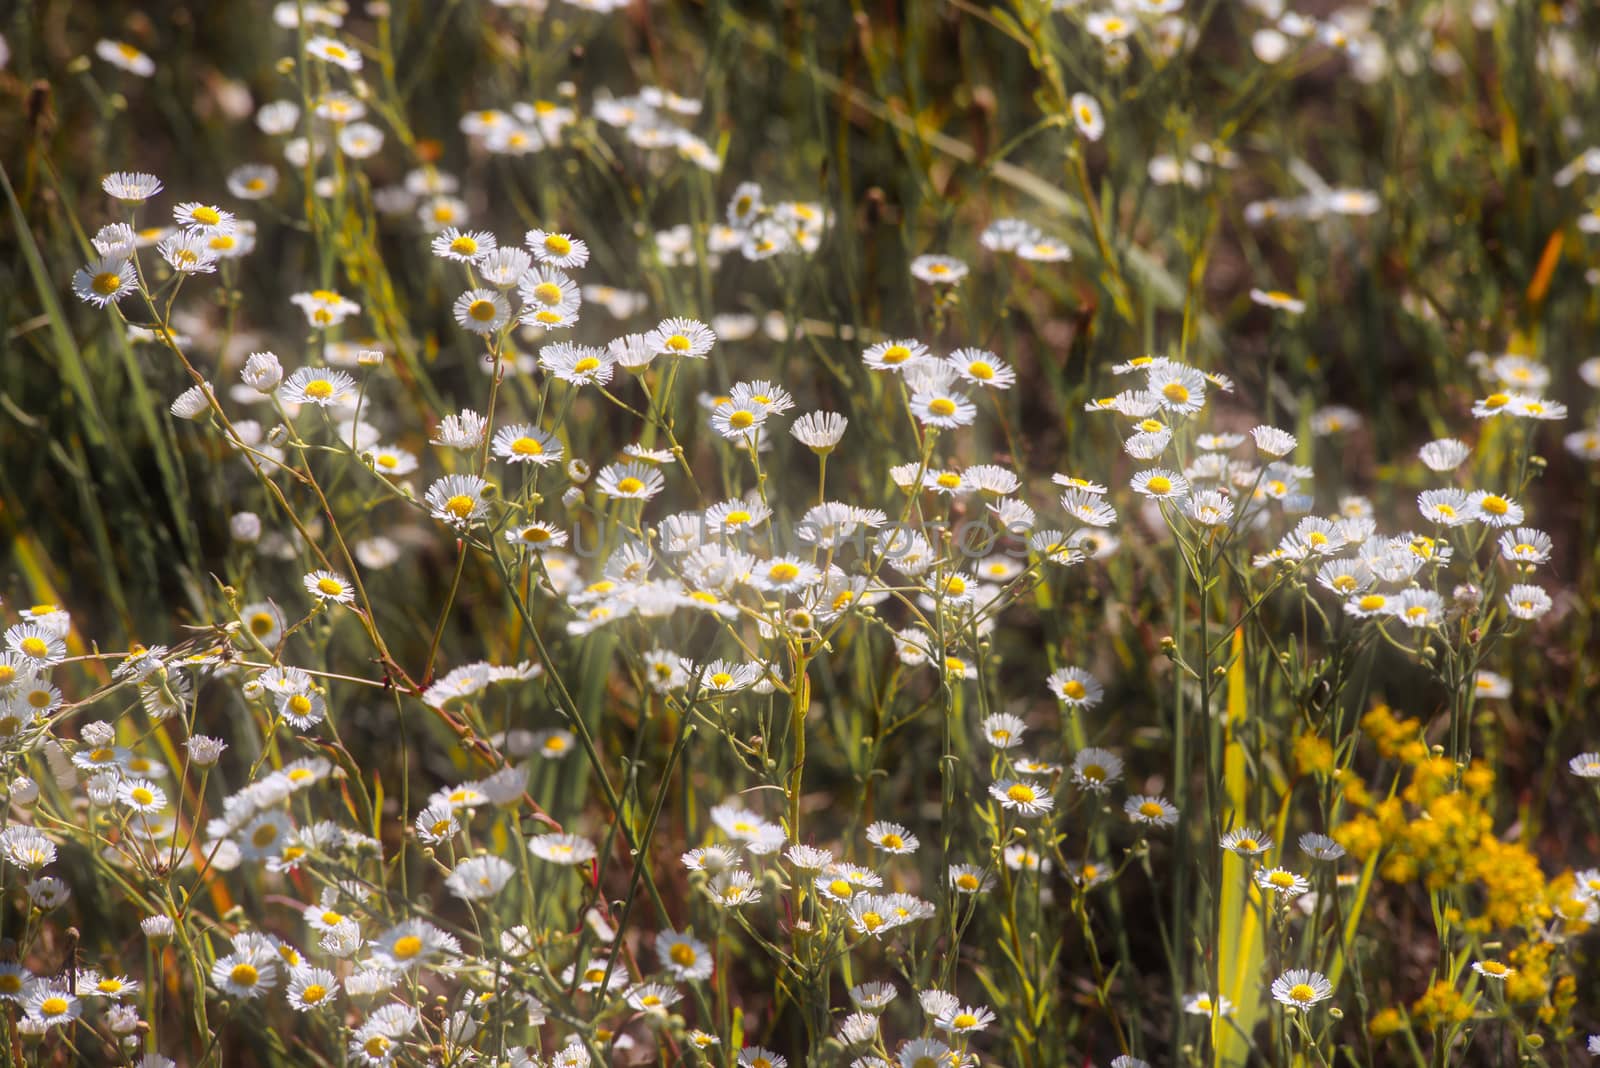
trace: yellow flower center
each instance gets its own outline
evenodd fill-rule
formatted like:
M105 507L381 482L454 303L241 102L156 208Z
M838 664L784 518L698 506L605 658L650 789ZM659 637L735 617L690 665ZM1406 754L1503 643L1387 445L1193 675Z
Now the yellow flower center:
M946 397L938 397L929 402L928 408L931 414L942 417L947 417L953 415L957 409L955 401Z
M304 716L312 710L313 704L310 698L303 694L293 694L287 703L289 709L297 715Z
M1081 771L1083 778L1089 781L1096 782L1104 781L1107 774L1105 770L1102 766L1095 764L1088 764Z
M1496 961L1486 961L1481 963L1481 967L1482 971L1492 976L1499 977L1505 976L1509 971L1508 967L1503 963Z
M882 926L885 921L881 915L874 911L869 911L861 914L860 919L862 924L868 931L872 931Z
M365 1041L362 1048L367 1055L373 1058L384 1058L391 1045L391 1040L381 1035L374 1035Z
M94 291L103 296L108 296L117 292L122 287L122 276L116 272L103 272L94 276L91 286Z
M587 373L596 370L600 365L600 360L592 356L586 356L576 361L573 366L574 373Z
M1268 876L1268 882L1276 889L1288 889L1294 886L1294 877L1289 873L1281 871L1275 871Z
M302 990L301 997L302 1002L309 1004L320 1003L326 996L328 992L326 987L320 984L313 983L308 985Z
M1176 404L1184 404L1189 402L1190 392L1185 386L1178 382L1169 382L1161 388L1162 395L1169 401Z
M35 689L28 694L28 703L33 707L37 709L47 708L51 701L51 693L47 690L39 689Z
M1019 782L1009 787L1006 792L1006 796L1012 801L1022 804L1031 804L1037 799L1036 791L1030 786Z
M231 983L241 986L253 986L259 981L259 973L254 965L247 963L240 963L233 966L229 974Z
M335 596L342 594L344 591L344 586L339 580L332 578L325 577L318 579L316 584L318 591L324 595Z
M1145 801L1138 806L1138 811L1140 815L1152 819L1161 817L1164 813L1162 806L1156 802L1152 801Z
M459 255L473 256L477 254L479 248L478 243L472 236L462 234L452 240L449 246L450 251Z
M221 216L218 210L209 206L199 206L192 211L192 218L197 222L207 225L218 225L221 221Z
M1062 685L1062 691L1066 697L1075 700L1080 700L1085 696L1087 691L1085 685L1080 681L1076 679L1069 679Z
M475 506L475 502L472 497L462 494L452 495L446 502L445 510L459 519L465 519L471 514Z
M697 955L693 947L685 943L680 942L674 944L669 951L668 956L673 963L681 967L687 967L695 963L697 959Z
M724 522L724 526L736 526L745 524L751 521L752 516L749 511L741 509L737 509L727 513Z
M544 239L544 246L548 252L564 257L572 251L573 245L568 239L561 235L551 234Z
M680 334L674 334L667 338L664 346L668 351L677 352L686 352L691 350L692 344L687 336Z
M333 383L325 379L314 379L305 385L303 391L306 396L314 400L326 400L334 395L335 389Z
M259 612L252 615L249 621L249 627L252 633L258 637L268 634L274 629L276 623L275 618L268 612Z
M526 528L522 531L521 536L522 540L535 543L549 540L551 536L550 532L544 528L535 526Z
M20 642L20 650L26 655L33 658L43 658L48 655L49 647L46 641L36 636L27 636Z
M963 578L957 575L952 575L946 580L945 587L947 593L954 596L961 596L966 590L966 584Z
M52 1017L64 1015L69 1011L69 1004L66 999L58 996L54 996L45 999L40 1003L39 1010L41 1015L45 1017Z
M1170 479L1164 476L1157 475L1150 478L1146 484L1147 488L1152 492L1158 494L1166 494L1172 491L1172 483Z
M1510 506L1508 501L1502 497L1495 495L1487 495L1480 502L1480 506L1484 511L1496 516L1505 515L1509 510Z
M1386 597L1380 594L1367 594L1360 598L1357 603L1359 608L1365 611L1375 611L1382 608L1386 603Z
M1357 580L1353 575L1345 574L1337 576L1333 579L1331 584L1336 591L1342 593L1348 593L1357 587Z
M730 684L733 680L732 674L725 672L715 672L710 676L710 680L714 686L720 687L724 687Z
M514 455L531 456L544 454L544 447L537 439L524 436L514 440L511 445L511 450Z
M556 305L560 303L562 298L561 286L553 282L543 282L534 287L533 294L536 299L545 305Z
M829 883L828 889L834 896L847 898L853 894L853 887L848 881L842 878L836 878Z
M882 363L888 365L897 365L910 359L912 354L910 349L903 345L891 345L882 353L880 358Z
M421 937L414 935L406 935L397 940L392 947L391 956L399 960L409 960L420 954L423 948Z
M1486 397L1483 402L1483 408L1491 410L1497 409L1506 405L1510 402L1510 395L1497 392Z
M880 843L883 848L888 849L899 849L904 847L904 840L900 835L892 833L888 833L882 836Z
M1289 994L1291 1000L1302 1003L1307 1003L1313 1001L1316 995L1315 989L1308 984L1300 983L1291 987Z
M253 832L251 838L252 844L257 848L264 848L272 844L278 837L278 829L276 825L271 823L264 823Z
M480 299L472 302L468 308L468 317L477 322L490 322L496 317L496 307L493 301L485 299Z
M729 415L728 420L730 426L736 429L747 429L756 421L753 413L744 409L738 409Z
M617 489L620 493L627 494L633 494L641 492L644 488L643 482L637 478L631 476L621 479L617 484Z
M143 787L136 787L130 791L130 797L137 805L146 806L153 804L155 799L154 795L150 789Z
M782 561L771 566L768 572L768 576L771 580L779 582L787 582L797 578L800 572L797 565L787 561Z
M1259 843L1255 838L1246 838L1238 839L1237 848L1242 851L1249 852L1253 852L1259 849Z
M961 484L961 476L952 472L945 472L937 476L936 482L939 487L947 489L953 489L958 488Z

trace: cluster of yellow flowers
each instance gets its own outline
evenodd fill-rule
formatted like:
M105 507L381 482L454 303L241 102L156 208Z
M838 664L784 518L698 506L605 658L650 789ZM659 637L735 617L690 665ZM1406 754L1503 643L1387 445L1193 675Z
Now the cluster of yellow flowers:
M1366 782L1352 767L1334 770L1347 804L1357 812L1334 829L1333 836L1357 860L1374 863L1377 876L1391 885L1423 884L1435 898L1438 915L1447 929L1461 932L1482 946L1514 934L1524 940L1505 954L1504 1001L1511 1005L1537 1005L1536 1015L1543 1025L1566 1020L1575 1001L1576 981L1570 974L1557 975L1564 937L1587 929L1595 920L1593 904L1581 896L1571 871L1547 878L1527 846L1497 837L1490 808L1496 774L1481 760L1460 767L1427 744L1421 720L1399 716L1381 703L1362 717L1362 731L1381 757L1399 764L1386 784ZM1432 1028L1447 1028L1472 1019L1481 998L1454 978L1439 978L1410 1005L1411 1016ZM1332 753L1301 741L1295 752L1302 771L1329 772ZM1402 1012L1392 1006L1374 1016L1369 1028L1377 1038L1393 1034L1405 1025Z

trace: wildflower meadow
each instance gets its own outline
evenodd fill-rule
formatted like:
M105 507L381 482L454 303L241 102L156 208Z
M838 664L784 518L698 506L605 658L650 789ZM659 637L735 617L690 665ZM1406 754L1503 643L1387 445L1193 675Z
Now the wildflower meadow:
M0 1066L565 1068L660 1065L724 1068L1354 1068L1588 1064L1600 1045L1600 355L1600 8L1571 0L11 0L0 18Z

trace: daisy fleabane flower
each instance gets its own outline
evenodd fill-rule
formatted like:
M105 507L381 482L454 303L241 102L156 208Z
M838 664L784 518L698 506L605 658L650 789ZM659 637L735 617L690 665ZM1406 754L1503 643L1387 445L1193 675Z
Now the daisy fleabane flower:
M473 263L497 250L498 244L494 235L486 231L463 231L455 227L448 227L434 236L431 242L431 249L434 255L444 259L465 263Z
M483 478L468 474L451 474L443 477L432 484L426 492L425 501L433 517L456 527L464 529L481 519L488 511L488 497L491 487Z
M495 433L491 449L496 457L508 463L519 464L526 463L538 466L546 466L561 462L565 450L559 439L530 424L519 423L503 427Z
M363 66L363 60L360 53L334 38L325 36L314 36L306 44L307 54L350 72L359 72Z
M1470 456L1470 447L1457 439L1445 438L1428 442L1419 450L1419 456L1426 467L1435 472L1442 473L1454 470Z
M71 281L74 294L87 303L102 307L119 301L137 290L137 274L132 264L126 256L112 254L96 258L77 271Z
M1124 803L1125 814L1136 823L1149 826L1164 827L1175 825L1179 817L1178 809L1162 797L1143 795L1135 795L1129 797Z
M326 570L316 570L304 575L303 584L307 591L319 600L348 605L354 603L354 587L348 580L333 572Z
M658 326L644 335L644 344L654 352L660 355L701 359L706 357L718 338L710 327L698 321L684 318L670 318L661 322Z
M879 342L866 349L863 354L863 361L869 369L880 371L899 371L929 357L929 351L925 345L913 339L899 339Z
M804 414L797 418L790 428L791 435L817 455L826 455L837 446L848 426L848 418L837 413L821 411Z
M1288 900L1306 893L1310 888L1309 882L1302 876L1282 868L1260 869L1254 874L1257 885L1262 889L1273 893L1281 900Z
M1050 690L1061 702L1073 707L1091 708L1098 704L1104 693L1103 687L1091 674L1077 667L1065 667L1053 672L1046 680Z
M989 793L1005 808L1027 817L1042 815L1054 806L1054 799L1044 787L1034 782L1018 779L1002 779L990 785Z
M154 61L139 49L125 42L102 38L95 44L95 52L98 57L122 70L140 77L148 78L154 75L156 68Z
M1292 969L1277 977L1270 986L1273 999L1286 1006L1303 1010L1331 997L1333 992L1332 983L1321 973L1303 969Z
M459 413L443 417L432 441L436 445L463 450L477 449L482 443L487 429L487 422L483 416L470 409L462 409Z
M131 203L141 202L149 199L161 192L163 185L159 178L154 175L142 172L119 172L108 173L102 180L101 185L104 192L115 199Z
M179 225L209 236L216 234L232 233L236 227L237 221L233 213L217 207L199 202L191 201L181 203L174 208L174 216Z
M974 348L963 348L955 351L946 358L946 362L965 380L976 385L1002 390L1010 388L1016 381L1016 373L1009 365L990 352Z
M285 403L310 404L325 407L342 402L351 396L355 387L355 379L346 372L330 368L306 367L296 371L283 382L279 392L280 397Z
M524 321L537 326L555 327L573 322L582 305L582 292L578 285L560 269L549 265L541 265L524 274L518 281L518 291L525 303Z
M866 836L870 844L884 852L894 854L912 854L919 848L919 840L902 825L885 821L879 821L870 825L866 831Z
M181 274L198 274L215 272L218 253L210 247L209 240L205 235L195 231L182 231L167 237L157 244L157 251L173 270Z
M596 478L596 487L603 495L614 498L646 500L654 496L664 488L665 482L663 475L655 468L641 463L632 462L620 464L611 464L601 469Z
M1074 123L1081 135L1088 141L1099 141L1105 130L1105 118L1098 101L1092 96L1083 92L1073 93L1071 100L1071 107Z
M1260 830L1249 827L1242 827L1230 831L1224 834L1220 841L1221 848L1242 856L1252 856L1264 854L1272 849L1272 839Z
M1294 435L1284 430L1269 426L1262 425L1256 427L1250 432L1258 450L1265 455L1275 458L1285 456L1295 449L1297 442Z
M510 306L504 295L492 288L475 288L463 292L455 301L452 309L455 320L464 330L481 335L493 334L502 329L510 321Z
M916 257L911 263L910 270L913 276L924 283L939 285L953 285L965 278L969 270L966 263L952 256L933 254L927 254Z
M539 261L563 269L575 269L585 267L590 255L587 243L568 234L535 229L527 232L525 242Z
M929 389L914 393L910 402L911 411L918 421L926 426L949 429L970 425L976 418L977 408L962 392L945 389Z

